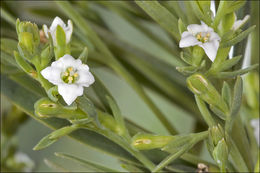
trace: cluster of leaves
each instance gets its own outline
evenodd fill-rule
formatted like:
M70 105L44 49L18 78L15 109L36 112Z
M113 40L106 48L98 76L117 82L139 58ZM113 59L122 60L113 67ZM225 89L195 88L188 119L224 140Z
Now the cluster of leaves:
M103 83L93 71L96 80L91 91L78 98L73 106L64 106L62 102L53 101L53 88L40 76L40 71L50 63L54 57L51 39L47 44L40 43L40 38L33 36L39 34L35 32L32 36L35 43L31 45L26 43L20 44L23 38L13 39L17 37L14 32L15 20L7 10L3 9L3 18L11 25L3 29L13 28L9 32L5 32L1 38L1 80L5 83L0 92L9 98L16 105L29 115L55 130L44 138L35 146L35 150L42 149L52 144L65 134L90 146L97 148L118 158L126 170L133 171L151 171L156 172L161 170L174 171L194 171L198 163L203 163L207 165L210 171L252 171L255 161L248 150L250 145L254 146L252 152L257 148L253 138L247 139L245 130L244 125L238 112L242 101L242 80L239 76L257 67L257 64L241 70L242 57L245 53L245 38L253 31L255 25L244 30L240 29L233 31L225 24L231 21L224 21L228 18L234 22L235 11L244 17L242 5L250 5L244 1L215 1L217 12L215 18L211 18L210 3L206 1L168 1L160 3L156 1L116 2L91 2L77 1L73 3L57 1L56 3L60 11L49 9L47 15L44 9L30 9L30 13L44 17L51 14L52 17L64 15L71 19L76 26L71 44L71 55L85 60L87 56L89 67L105 67L112 70L129 84L160 121L171 135L166 136L151 134L134 123L124 118L115 100ZM191 48L181 50L177 47L182 34L188 24L199 23L200 19L213 28L222 37L216 60L212 63L205 57L198 60ZM177 131L151 98L145 92L144 88L149 88L161 95L172 104L177 105L195 119L204 132L179 135ZM218 166L203 160L188 152L194 145L207 138L208 150ZM55 153L59 157L72 159L84 165L89 169L94 171L117 172L98 164L80 159L65 153ZM186 88L186 77L179 74L178 71L188 76L187 81L188 88L194 93L196 102L194 102L193 96ZM231 46L234 47L233 59L227 59ZM46 159L47 164L57 169L60 167ZM28 52L24 53L23 46L27 46ZM40 19L37 23L43 24ZM17 33L21 32L18 26ZM37 66L39 58L41 63ZM159 28L158 23L163 29Z

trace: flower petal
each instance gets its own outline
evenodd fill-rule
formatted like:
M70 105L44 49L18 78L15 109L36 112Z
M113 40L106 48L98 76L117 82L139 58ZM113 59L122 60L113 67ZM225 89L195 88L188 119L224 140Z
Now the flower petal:
M202 43L198 41L194 36L190 34L191 35L186 34L182 34L185 35L186 35L186 37L182 37L180 41L179 46L180 48L193 46L201 44Z
M221 40L221 39L218 34L214 32L210 32L209 42L210 40L210 42L214 40L219 40L217 41Z
M67 54L66 53L63 57L59 58L60 59L52 63L53 68L54 67L61 68L65 70L68 67L72 67L76 69L82 65L82 63L80 59L74 59L71 55Z
M89 72L88 67L87 65L81 65L80 69L79 67L78 70L79 78L77 82L76 83L83 86L88 87L95 82L94 76L93 76L91 72Z
M55 85L57 85L64 82L61 80L61 76L62 70L61 68L49 67L46 68L41 71L42 76L50 82Z
M43 26L43 30L45 34L46 38L49 38L49 35L48 34L49 30L47 26L47 25L44 24Z
M64 101L69 105L79 96L83 95L83 87L79 85L71 84L60 84L62 85L58 85L58 90L59 94L63 97Z
M212 62L215 60L216 56L219 46L219 41L215 40L211 42L207 42L200 45L199 46L203 48L206 54Z
M59 25L63 28L66 26L62 19L57 16L56 16L52 23L50 27L50 31L52 32L56 31L57 26Z
M246 15L242 20L239 20L235 21L232 27L232 30L236 30L240 28L247 22L250 17L250 15Z
M64 31L66 35L66 43L69 43L70 41L73 30L73 26L71 20L68 20L68 25L65 29L64 27Z

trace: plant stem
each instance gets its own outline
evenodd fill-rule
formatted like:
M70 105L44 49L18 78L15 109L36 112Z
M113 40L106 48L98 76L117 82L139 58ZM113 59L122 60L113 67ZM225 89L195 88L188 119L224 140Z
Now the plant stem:
M81 127L93 131L102 135L106 137L116 143L122 147L130 153L137 159L146 167L150 170L153 170L155 167L155 165L141 153L138 151L133 149L127 142L128 141L123 140L120 136L115 135L115 134L110 132L106 130L103 130L98 128L86 126Z

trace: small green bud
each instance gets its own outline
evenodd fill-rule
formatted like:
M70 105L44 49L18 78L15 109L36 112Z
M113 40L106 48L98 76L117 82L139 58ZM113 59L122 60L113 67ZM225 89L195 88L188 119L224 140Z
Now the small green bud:
M228 147L223 137L218 143L216 147L214 148L213 153L213 157L214 159L217 163L221 170L221 171L225 171L228 158L229 153L228 151Z
M124 134L124 130L115 120L112 116L102 112L103 113L99 112L98 113L98 119L101 125L110 130L121 136Z
M215 126L214 126L209 129L209 138L211 138L213 142L213 145L216 146L221 139L224 138L224 131L220 124L219 124Z
M58 103L52 101L48 98L43 98L39 100L34 104L35 113L38 117L43 118L47 118L54 117L68 119L81 119L86 118L89 116L79 109L73 110L69 108L67 108Z
M193 65L198 66L200 66L202 59L205 53L204 52L203 48L202 48L199 46L194 46L192 52L193 60L192 58L193 64Z
M148 150L157 148L161 148L168 144L173 138L173 136L162 136L150 134L137 133L132 139L132 141L131 145L135 148L139 150Z
M206 77L205 78L202 74L196 73L198 74L191 75L191 76L187 78L187 85L188 87L192 92L200 97L209 104L211 104L217 107L223 112L224 112L226 116L228 113L228 108L227 106L218 92L212 84L208 81Z
M19 18L18 20L17 18L16 27L18 36L19 44L19 45L24 53L22 54L28 54L32 56L33 55L37 52L37 49L40 43L40 38L39 31L37 25L30 22L20 22Z

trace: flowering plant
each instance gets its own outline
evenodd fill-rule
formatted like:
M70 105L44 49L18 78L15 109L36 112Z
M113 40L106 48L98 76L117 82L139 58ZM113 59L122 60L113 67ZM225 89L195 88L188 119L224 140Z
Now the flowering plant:
M66 135L86 145L87 146L67 147L66 153L56 152L55 155L60 158L66 158L85 166L83 171L112 172L160 172L246 172L259 171L259 79L258 73L259 55L259 31L254 28L259 27L258 8L259 2L237 1L138 1L132 2L125 1L107 2L82 1L70 2L66 1L42 2L42 6L48 8L47 12L31 5L39 2L31 2L28 17L33 16L36 24L15 18L24 18L12 8L13 2L5 2L1 8L4 25L0 29L4 31L1 37L1 78L2 82L1 95L14 106L3 112L3 135L1 168L5 171L47 171L38 169L32 161L37 159L31 158L18 151L19 143L7 142L15 138L18 125L22 125L27 114L46 126L50 127L53 131L44 137L36 129L31 131L42 137L33 148L36 154L41 150L47 151L54 146L58 152L67 143L60 139ZM45 158L45 164L55 171L76 171L78 170L65 164L60 165L54 161ZM76 154L77 148L81 152L90 146L97 149L91 157L87 154L82 158ZM103 152L111 156L98 162L91 158ZM115 157L118 164L107 165ZM62 21L67 18L67 25ZM47 22L52 24L48 27Z

